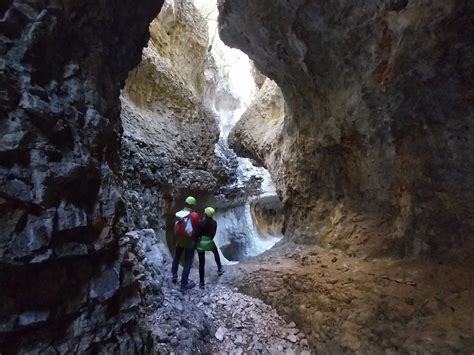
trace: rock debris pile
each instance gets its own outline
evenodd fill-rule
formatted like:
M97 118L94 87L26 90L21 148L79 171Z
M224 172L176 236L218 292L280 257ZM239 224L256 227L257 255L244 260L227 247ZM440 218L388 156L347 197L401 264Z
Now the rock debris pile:
M297 329L294 322L287 324L272 307L259 300L237 292L233 289L219 285L215 285L204 291L195 291L188 297L197 304L199 308L203 309L211 324L217 328L210 342L211 349L213 353L233 354L254 353L288 354L311 354L305 335Z
M163 307L158 308L147 320L152 330L152 335L160 352L169 353L187 351L220 354L269 353L274 354L311 354L306 337L296 326L294 322L286 323L272 307L257 299L242 294L222 285L213 285L205 290L195 289L183 295L177 288L165 287Z

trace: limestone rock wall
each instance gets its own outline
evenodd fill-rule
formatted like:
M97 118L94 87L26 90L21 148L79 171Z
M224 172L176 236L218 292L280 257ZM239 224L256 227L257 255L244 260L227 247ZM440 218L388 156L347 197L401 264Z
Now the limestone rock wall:
M206 23L195 7L188 1L167 2L163 7L163 10L150 26L151 37L148 47L144 49L141 62L129 75L121 97L122 103L122 118L124 129L124 137L122 149L122 179L124 185L128 225L134 228L152 228L158 232L164 232L166 225L165 215L175 201L181 198L184 192L200 195L211 194L228 179L228 170L222 160L215 156L215 145L219 138L218 119L205 100L216 95L204 90L204 83L210 81L210 88L218 76L217 69L213 70L213 62L208 56L207 48L208 38Z
M256 84L259 89L262 87L265 82L265 81L267 78L258 70L253 62L252 61L251 68L251 72Z
M372 252L377 254L384 245L393 252L407 254L426 252L431 254L455 252L456 257L472 253L472 243L474 195L474 145L472 140L474 105L472 77L474 43L472 39L474 11L472 2L456 0L439 0L427 2L423 0L402 1L382 0L363 3L350 1L253 1L221 0L220 5L220 34L225 43L241 49L249 55L259 70L278 84L282 91L288 108L282 136L278 143L279 159L265 160L266 165L272 172L286 206L288 234L300 241L318 242L340 247L351 234L339 233L336 221L351 223L368 219L376 221L378 232ZM262 146L259 141L257 146L246 149L258 152Z
M0 10L0 303L0 352L50 352L143 351L145 344L137 324L137 308L140 302L139 287L135 279L135 257L126 244L119 244L120 220L125 212L115 174L118 170L121 132L119 93L130 69L139 63L141 50L149 38L148 25L160 9L162 1L112 1L108 0L80 1L24 1L3 1Z
M265 235L276 236L284 235L284 220L283 205L277 196L264 196L252 201L251 206L250 204L252 217L255 224L255 227L257 231Z
M158 17L151 23L150 30L151 35L149 46L153 47L159 51L161 57L168 60L172 63L177 73L189 86L195 96L202 97L205 91L204 71L207 65L208 59L208 45L209 39L207 22L194 5L192 1L184 0L172 0L166 2Z
M260 164L268 166L276 176L277 171L272 169L278 167L279 156L278 152L280 147L279 143L283 127L285 108L285 104L282 93L277 84L270 79L266 79L253 102L244 113L238 122L231 131L229 135L229 143L232 148L241 155L255 158Z

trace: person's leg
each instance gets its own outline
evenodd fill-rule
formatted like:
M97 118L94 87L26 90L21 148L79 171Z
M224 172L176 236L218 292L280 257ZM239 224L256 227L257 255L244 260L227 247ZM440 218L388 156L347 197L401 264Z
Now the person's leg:
M218 268L218 272L219 276L223 274L224 272L223 267L222 269L222 264L221 264L219 252L216 245L215 244L212 250L212 251L214 255L215 261L217 265Z
M200 286L201 288L204 287L205 281L205 252L198 252L199 260L199 270Z
M177 282L177 273L180 259L182 254L183 248L176 246L175 252L172 264L172 282L175 283Z
M183 269L181 280L181 287L182 289L186 289L194 287L194 282L191 287L191 284L188 285L188 279L190 271L192 266L194 255L194 248L185 248L184 252L185 258L185 263Z

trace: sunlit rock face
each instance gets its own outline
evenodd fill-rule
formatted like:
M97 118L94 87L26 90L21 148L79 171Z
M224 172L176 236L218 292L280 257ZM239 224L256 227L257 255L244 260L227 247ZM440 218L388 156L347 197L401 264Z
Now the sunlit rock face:
M367 3L348 1L252 1L222 0L220 4L220 33L225 42L246 52L261 72L275 81L282 90L287 106L283 133L271 160L264 161L272 174L286 206L287 234L299 240L347 248L347 235L336 228L346 222L350 225L349 215L373 219L381 232L364 253L392 252L404 254L456 252L457 257L472 251L472 241L474 197L474 146L472 139L474 106L473 89L473 4L468 1L375 1ZM246 150L259 151L260 142L248 142L257 146ZM352 250L357 254L363 246Z
M201 98L205 90L204 71L207 65L208 57L208 33L207 22L194 6L192 1L178 1L168 0L165 4L160 14L151 24L150 29L151 36L149 45L157 49L161 57L169 62L174 68L178 74L189 86L193 91L194 95Z
M141 300L134 272L134 257L127 244L119 245L119 223L124 211L115 175L118 169L121 129L119 92L124 83L129 70L139 63L141 51L148 39L148 25L160 9L162 1L113 1L105 0L83 1L6 1L0 7L0 137L0 314L0 352L82 352L95 351L114 352L125 349L145 349L137 324L136 311Z
M162 11L150 26L151 39L143 52L141 63L129 74L122 96L122 117L124 128L124 137L122 151L122 161L123 179L125 183L128 224L136 228L151 228L164 233L165 225L164 215L171 206L171 202L184 191L200 194L210 194L226 181L228 174L225 166L215 155L215 146L219 137L218 119L211 108L206 105L206 97L215 97L215 92L204 91L205 87L216 87L218 74L213 62L208 54L208 43L207 24L191 2L166 2Z
M284 108L285 103L280 89L274 81L266 79L255 99L241 117L229 135L229 142L232 148L240 154L255 158L260 164L271 166L277 165L279 160L279 156L275 155L278 151L278 147L279 138L282 132L285 111Z

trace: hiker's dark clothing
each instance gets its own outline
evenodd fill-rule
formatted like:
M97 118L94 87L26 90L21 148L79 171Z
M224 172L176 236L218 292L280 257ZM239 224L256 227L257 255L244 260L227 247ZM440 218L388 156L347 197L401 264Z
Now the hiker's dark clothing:
M201 237L206 236L212 239L215 237L217 228L217 222L213 219L208 217L203 219L199 225L198 233L198 241ZM199 261L199 270L200 284L204 286L205 270L205 252L201 251L198 251ZM219 271L222 270L222 265L220 259L219 252L215 243L213 249L211 250L214 255L215 261L217 265Z
M211 238L212 239L214 238L216 233L217 227L217 223L214 219L210 218L204 218L200 223L198 229L198 239L203 236L206 236Z
M177 275L180 259L184 251L184 262L182 274L181 279L181 287L183 288L187 286L188 280L194 257L195 247L195 241L199 234L199 230L200 222L199 214L195 212L188 208L184 209L190 211L190 217L191 223L193 227L193 234L192 238L183 238L177 237L176 246L175 252L172 264L172 276L173 280L177 280Z
M194 248L183 248L176 245L175 256L172 265L172 272L173 278L177 278L177 273L180 259L184 251L184 264L181 279L181 287L185 287L187 284L194 257L194 252L195 252Z
M200 284L204 286L205 280L204 282L205 274L205 252L198 252L199 262L199 272ZM215 261L218 267L218 271L222 269L222 267L220 259L219 252L216 245L215 244L212 250L211 250L214 255Z

